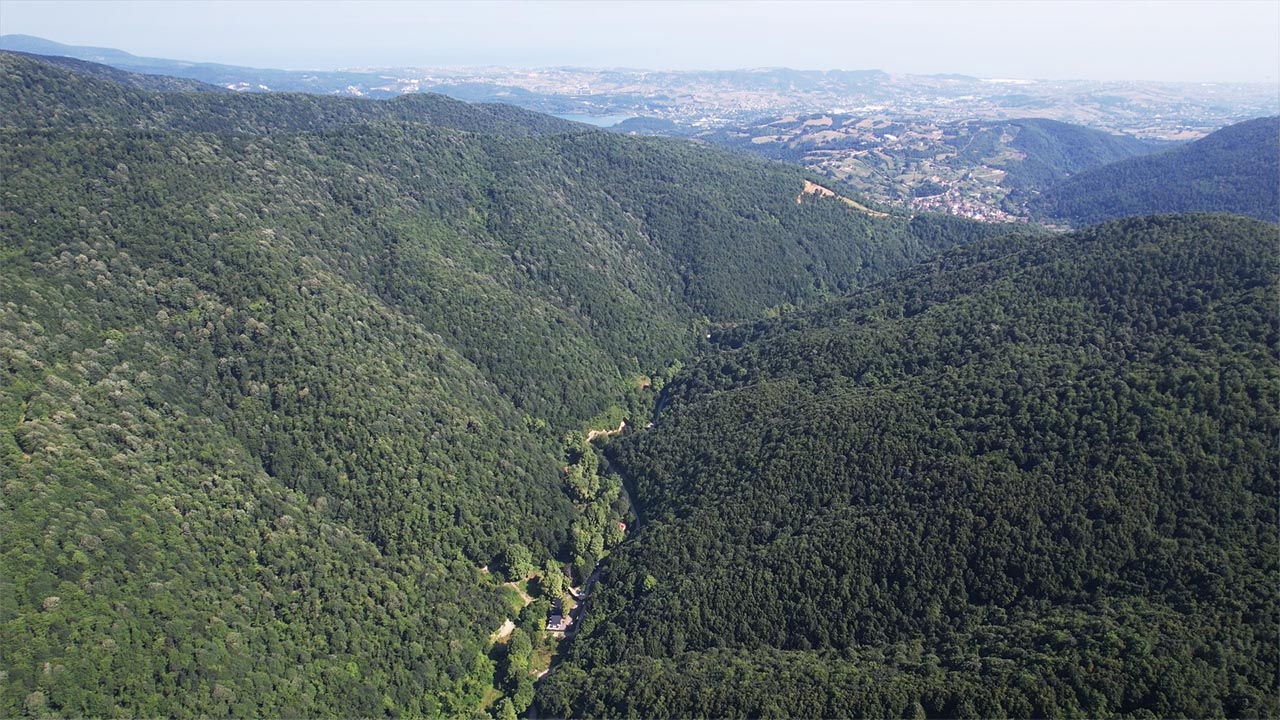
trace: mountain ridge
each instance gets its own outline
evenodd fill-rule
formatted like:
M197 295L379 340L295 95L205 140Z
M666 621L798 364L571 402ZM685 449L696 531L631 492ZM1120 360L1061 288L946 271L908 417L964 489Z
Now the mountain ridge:
M101 79L147 91L160 92L231 92L230 90L203 82L161 74L151 75L131 72L117 69L109 65L68 57L31 53L14 50L0 50L0 52L22 56L37 62L56 66L80 74Z
M0 52L0 67L27 77L28 85L6 84L6 107L0 112L6 124L33 127L53 125L116 126L123 124L158 129L259 133L277 131L320 130L344 125L380 121L407 121L473 131L518 134L558 133L588 130L586 126L507 105L468 103L436 94L404 96L387 101L319 96L303 93L272 93L258 96L227 92L151 92L137 84L147 82L128 75L99 71L90 76L81 67L69 72L56 58Z
M1280 221L1280 116L1258 118L1226 127L1190 144L1141 158L1132 158L1087 171L1045 190L1029 204L1032 210L1041 216L1082 224L1155 212L1231 212L1275 223Z

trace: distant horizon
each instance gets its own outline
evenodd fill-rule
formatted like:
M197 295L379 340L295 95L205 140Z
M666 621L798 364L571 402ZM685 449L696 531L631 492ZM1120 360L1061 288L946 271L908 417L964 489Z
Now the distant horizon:
M778 65L723 67L660 68L633 66L611 66L566 64L556 65L518 65L497 63L440 65L352 65L325 67L298 66L294 67L243 64L216 60L203 60L179 56L164 56L139 53L126 48L100 44L73 44L51 38L21 33L2 33L0 37L22 37L78 49L91 49L119 52L138 58L181 62L202 65L220 65L258 70L293 72L372 72L394 70L438 70L461 71L475 69L538 70L573 70L648 73L722 73L785 70L804 72L830 73L834 72L857 73L877 72L887 74L920 77L965 77L987 82L1076 82L1220 85L1280 85L1280 80L1157 80L1123 79L1101 80L1077 77L1050 78L1038 77L976 75L959 72L901 72L875 67L805 67Z
M685 72L782 68L819 71L876 69L900 75L963 75L977 78L1108 82L1277 83L1280 79L1280 3L1248 0L1213 2L1057 0L1016 4L990 1L830 2L590 2L477 0L473 2L251 2L244 0L184 2L5 0L0 33L30 35L69 45L117 49L137 56L283 70L306 70L506 67L528 69L561 67Z

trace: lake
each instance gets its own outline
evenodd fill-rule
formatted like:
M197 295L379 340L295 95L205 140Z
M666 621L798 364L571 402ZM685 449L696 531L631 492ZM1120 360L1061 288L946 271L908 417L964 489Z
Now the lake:
M559 114L553 114L558 118L592 125L604 128L610 127L628 119L632 118L637 116L628 114L608 115Z

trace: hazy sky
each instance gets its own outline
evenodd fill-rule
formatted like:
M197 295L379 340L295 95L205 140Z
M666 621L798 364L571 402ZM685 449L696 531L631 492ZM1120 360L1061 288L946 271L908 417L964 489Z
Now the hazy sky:
M1275 82L1280 76L1280 0L1193 2L1086 1L944 2L665 2L661 0L588 2L399 2L189 1L181 2L0 0L0 32L34 35L69 44L113 47L140 55L289 69L367 66L498 65L537 66L564 65L673 69L781 66L809 69L875 69L909 73L960 73L986 77Z

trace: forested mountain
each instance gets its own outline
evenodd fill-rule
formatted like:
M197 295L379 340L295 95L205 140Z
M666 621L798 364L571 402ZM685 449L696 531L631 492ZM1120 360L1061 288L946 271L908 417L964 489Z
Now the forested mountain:
M98 127L258 134L331 130L359 123L400 121L473 132L496 133L511 136L573 132L585 129L579 124L505 105L475 105L432 94L406 96L389 101L329 97L299 93L277 93L258 95L231 93L146 92L150 90L188 89L160 87L147 76L83 62L69 72L65 65L76 61L0 51L0 70L10 74L0 99L5 126L37 128L87 128Z
M1080 225L1121 217L1157 213L1186 212L1228 212L1280 223L1280 117L1267 117L1228 126L1193 143L1147 156L1120 161L1079 175L1048 189L1028 204L1036 215Z
M22 56L42 64L51 65L78 74L109 81L142 90L160 92L210 92L231 93L228 89L190 79L165 75L143 74L122 70L109 66L68 57L39 55L6 50L5 54Z
M367 86L386 79L379 74L366 72L324 71L298 71L258 68L174 59L139 56L114 48L68 45L29 35L8 34L0 36L0 49L52 58L82 61L90 65L98 65L149 77L165 77L178 82L188 81L211 85L225 90L231 87L250 92L284 91L307 92L328 95L337 92L349 96L351 86L361 86L363 94L380 97L394 97L398 92L377 93Z
M581 554L581 499L565 476L563 435L638 393L643 377L690 355L710 324L752 318L779 305L808 303L883 277L939 250L991 235L989 228L944 217L874 218L833 198L805 197L803 171L680 142L624 138L512 108L469 105L429 95L382 102L295 95L152 93L13 54L0 54L0 458L0 558L0 645L5 648L0 715L371 715L389 712L469 715L497 696L487 639L509 613L499 581L478 568L527 548L534 561ZM532 677L507 690L527 704Z
M1146 155L1158 146L1131 136L1117 135L1078 125L1044 119L1028 118L1008 121L1002 129L1004 133L999 140L1011 134L1008 146L1024 156L1007 163L1007 173L1002 184L1014 191L1023 192L1044 187L1086 170L1131 157ZM991 139L975 143L980 147L969 146L960 153L960 157L978 158L991 152L984 147L997 148L999 143Z
M1279 714L1276 586L1280 578L1276 488L1280 329L1274 294L1280 270L1275 226L1229 216L1134 218L1051 239L1012 235L958 249L829 305L715 333L711 351L673 380L655 427L614 442L610 457L630 483L645 523L606 560L586 621L569 658L539 685L538 704L553 716L674 717L1032 717L1113 715L1267 717Z

